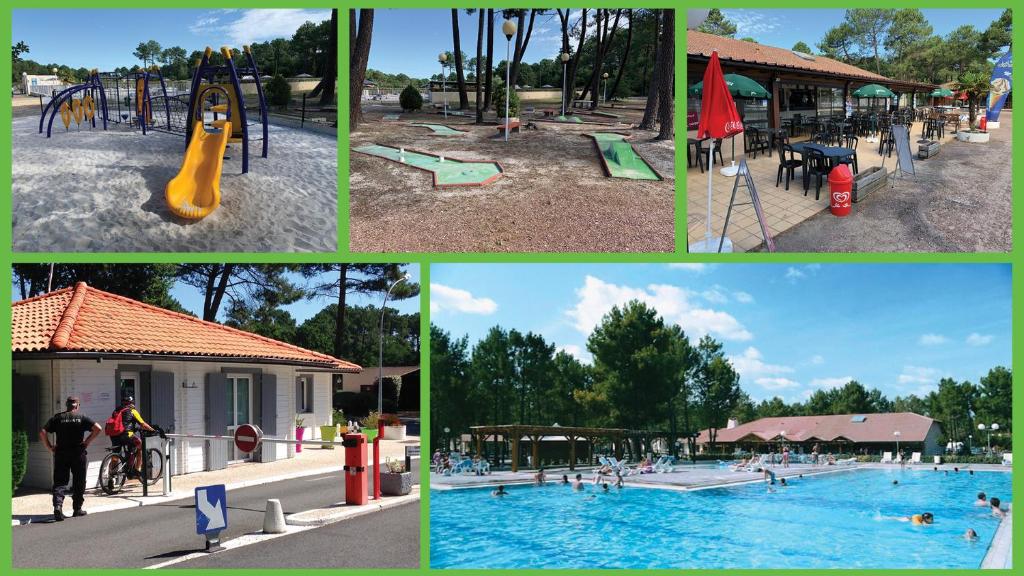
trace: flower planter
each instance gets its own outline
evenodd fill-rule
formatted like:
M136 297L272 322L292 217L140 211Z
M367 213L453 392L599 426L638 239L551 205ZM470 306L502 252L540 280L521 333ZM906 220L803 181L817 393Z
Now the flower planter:
M320 426L320 431L321 439L326 442L334 442L336 437L337 429L335 426ZM324 449L329 449L333 450L334 446L331 444L324 444L320 446Z
M376 438L377 434L377 428L362 428L359 433L364 434L366 437L368 443L372 443L375 438Z
M887 180L887 171L884 167L874 166L858 173L854 178L852 192L852 201L856 203L863 199L870 193L883 187Z
M406 433L406 425L402 425L398 426L384 426L383 440L396 440L400 441L405 439Z
M295 427L295 437L297 441L295 448L295 452L302 452L302 441L304 434L305 427Z
M412 476L411 472L403 472L399 473L387 472L382 471L380 475L381 491L382 495L395 496L400 496L410 494L412 487Z
M929 141L919 145L918 155L919 159L927 159L937 155L940 150L940 145L938 141Z
M970 132L962 131L957 133L957 139L962 142L975 143L987 143L990 139L990 134L987 132Z

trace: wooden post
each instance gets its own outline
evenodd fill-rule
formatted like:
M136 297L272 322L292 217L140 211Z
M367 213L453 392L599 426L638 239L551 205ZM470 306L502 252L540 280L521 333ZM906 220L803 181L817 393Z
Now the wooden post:
M623 439L620 435L620 437L612 439L614 448L614 452L616 459L622 460L623 456Z
M778 77L771 78L771 112L769 116L769 127L774 128L782 127L781 120L780 93L780 81Z
M576 435L569 435L570 448L569 453L569 467L570 471L574 471L576 462Z
M512 472L518 472L519 456L519 440L518 433L514 433L511 439L511 447L512 451L511 460L511 468Z
M532 465L534 469L539 469L539 441L540 437L531 435L530 437L531 443Z
M477 433L479 434L474 434L475 445L476 449L476 456L482 456L481 445L481 434Z
M588 445L587 465L592 465L594 462L594 446L596 443L597 437L587 437Z

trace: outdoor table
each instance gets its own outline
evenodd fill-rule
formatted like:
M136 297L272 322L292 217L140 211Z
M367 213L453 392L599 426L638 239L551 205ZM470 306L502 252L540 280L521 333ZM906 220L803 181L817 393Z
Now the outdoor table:
M790 145L793 152L800 155L806 164L806 158L805 154L806 150L812 148L821 152L827 159L829 163L829 171L837 165L839 160L848 157L852 157L856 152L853 148L826 146L809 142L800 142Z

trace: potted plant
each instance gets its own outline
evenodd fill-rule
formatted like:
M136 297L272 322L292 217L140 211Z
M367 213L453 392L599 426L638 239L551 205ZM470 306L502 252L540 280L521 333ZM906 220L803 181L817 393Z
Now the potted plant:
M336 427L337 431L336 434L341 435L348 433L348 428L346 419L342 410L334 410L332 413L332 424Z
M505 87L503 83L497 82L493 89L493 107L497 115L499 124L505 125L506 101ZM518 117L520 110L520 102L519 97L515 90L509 91L508 106L509 122L516 122L520 119Z
M319 427L322 441L334 443L337 433L337 427L334 425L323 425ZM321 444L321 448L326 449L333 450L334 448L333 444L325 444Z
M410 494L412 487L412 476L411 472L405 470L404 463L398 460L387 459L380 475L381 489L381 494L392 496L400 496Z
M373 411L360 422L361 428L360 432L366 435L367 439L367 442L372 442L377 435L378 429L379 412Z
M304 434L304 419L300 417L296 416L295 421L295 437L297 441L296 446L296 451L297 453L302 451L302 441Z
M400 441L405 439L406 433L406 426L402 424L397 415L393 414L385 415L385 422L383 439L388 440L395 440Z
M981 143L988 142L990 137L989 133L975 128L979 106L990 90L990 85L988 75L981 71L973 70L963 73L953 87L956 91L966 93L968 100L968 125L967 130L962 130L957 133L957 139L962 142Z

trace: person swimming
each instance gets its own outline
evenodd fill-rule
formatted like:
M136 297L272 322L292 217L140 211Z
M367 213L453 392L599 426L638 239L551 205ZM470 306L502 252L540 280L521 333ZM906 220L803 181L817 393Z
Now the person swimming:
M787 479L784 477L782 478L780 478L780 485L783 487L787 487L790 485L787 483Z
M499 485L496 489L491 492L491 495L495 497L499 497L508 495L508 493L505 489L505 485Z
M933 523L934 517L932 513L928 512L925 512L921 514L916 514L908 517L909 521L914 525L929 525Z
M974 541L978 539L978 535L974 529L968 528L964 535L965 540Z
M989 506L989 502L987 500L986 494L983 492L979 492L977 495L977 499L974 504L976 506Z
M776 476L774 472L767 468L763 470L765 482L773 486L776 482Z
M570 482L567 475L563 474L561 482L562 485L566 485L571 483Z
M898 485L899 483L897 479L894 479L892 482L893 485Z
M546 475L542 466L535 475L534 479L537 485L544 485L546 482Z
M989 499L991 507L993 517L1001 518L1005 517L1005 512L1001 508L1001 500L997 497L993 497Z
M574 491L584 491L584 485L582 479L582 474L577 473L572 486Z

